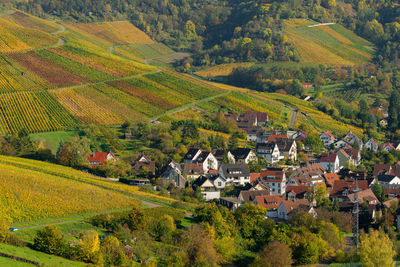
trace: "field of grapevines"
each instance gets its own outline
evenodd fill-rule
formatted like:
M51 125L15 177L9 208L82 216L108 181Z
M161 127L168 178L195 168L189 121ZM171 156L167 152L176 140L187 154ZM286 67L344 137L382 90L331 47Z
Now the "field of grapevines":
M39 18L21 11L17 10L13 13L5 15L5 19L9 20L23 27L30 28L31 28L49 33L57 32L56 31L60 28L57 24L44 19Z
M22 92L6 93L0 94L0 134L15 133L23 129L27 130L29 132L36 132L60 130L72 127L76 124L75 120L48 92L44 91L35 92L21 91Z
M137 203L134 199L112 189L104 188L100 186L79 182L79 174L76 174L78 179L71 179L64 177L63 173L68 174L70 169L53 165L54 173L38 170L33 170L24 164L23 159L0 156L0 216L14 222L22 222L50 217L58 217L82 213L103 211L113 209L127 208ZM42 162L38 163L33 161L29 162L35 166L41 166ZM49 168L47 165L43 168Z

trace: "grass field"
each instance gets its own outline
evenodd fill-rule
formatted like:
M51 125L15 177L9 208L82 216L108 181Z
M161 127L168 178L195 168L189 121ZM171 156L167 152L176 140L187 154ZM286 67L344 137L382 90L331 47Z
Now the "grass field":
M66 142L68 142L73 136L77 134L77 132L71 131L58 131L56 132L51 132L35 133L30 135L30 136L33 141L42 142L45 147L51 150L54 154L56 153L58 148L61 141Z
M374 51L372 44L356 35L339 24L311 27L307 27L315 23L302 19L293 19L285 22L286 27L285 31L290 41L295 47L300 58L301 62L311 62L324 64L345 65L353 65L366 64L372 59Z
M40 252L31 249L26 247L17 247L5 244L0 244L0 252L20 257L34 261L39 262L42 266L46 267L63 266L86 266L86 264L79 262L68 260L64 258L59 257L50 255ZM13 262L12 261L13 265L1 265L4 266L35 266L28 264L28 265L18 262ZM10 259L0 258L0 264L3 262L7 263L11 263Z

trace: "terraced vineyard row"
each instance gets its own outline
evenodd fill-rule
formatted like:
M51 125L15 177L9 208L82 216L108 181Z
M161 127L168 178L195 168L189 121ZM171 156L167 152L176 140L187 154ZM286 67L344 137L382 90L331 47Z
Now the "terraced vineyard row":
M1 155L0 164L0 216L14 222L23 222L41 218L66 216L72 214L103 211L112 209L127 208L138 202L128 196L109 189L94 185L81 183L75 180L67 179L64 176L27 168L23 164L19 164L19 159L13 160ZM63 168L52 164L53 169ZM35 162L36 166L40 166L43 164Z
M73 127L76 123L73 117L54 99L45 91L37 92L25 92L4 93L0 95L0 134L15 133L23 129L27 130L29 132L36 132L62 130L66 128Z

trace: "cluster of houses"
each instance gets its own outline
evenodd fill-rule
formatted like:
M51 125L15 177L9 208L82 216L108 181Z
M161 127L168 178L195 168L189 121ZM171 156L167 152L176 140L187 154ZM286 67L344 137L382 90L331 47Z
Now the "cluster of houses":
M287 220L292 212L300 207L304 207L311 213L315 215L315 202L309 203L309 194L315 192L317 185L322 184L326 186L329 198L338 202L341 211L351 211L357 190L360 203L366 203L373 217L381 204L387 206L393 201L397 201L400 196L400 162L393 165L377 164L372 176L368 176L364 171L349 171L349 166L358 166L361 162L361 149L376 151L380 150L387 151L400 149L400 143L385 143L380 145L372 138L365 143L350 130L343 138L338 139L329 131L323 132L320 136L321 141L329 152L323 154L318 158L309 156L305 163L295 166L278 167L278 162L297 162L298 149L297 144L304 142L308 134L302 130L285 132L279 131L267 131L264 127L268 122L268 113L248 111L240 115L228 114L224 116L235 121L238 127L247 133L247 140L255 143L255 150L248 148L240 148L228 151L222 150L207 151L197 148L190 148L184 157L182 165L170 159L160 172L159 179L166 185L173 185L180 188L191 187L195 190L199 190L207 202L217 200L221 205L234 209L246 203L253 203L267 209L266 217ZM155 175L155 162L142 153L132 166L136 171L145 170ZM89 158L89 165L101 165L110 160L118 159L112 152L94 152ZM389 202L385 203L380 203L370 188L377 182L383 187ZM250 171L249 164L262 159L266 159L270 166L256 173ZM222 196L221 192L228 186L237 188L238 195L228 196ZM149 181L135 181L135 185L149 183Z

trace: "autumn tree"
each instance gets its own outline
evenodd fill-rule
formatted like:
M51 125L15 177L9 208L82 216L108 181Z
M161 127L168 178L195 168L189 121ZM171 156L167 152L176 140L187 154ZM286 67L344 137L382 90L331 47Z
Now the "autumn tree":
M188 266L217 266L217 254L213 243L211 238L201 225L195 225L188 228L184 233L181 238L181 245L182 249L186 252L187 257L186 261L187 261Z
M82 138L77 135L71 138L70 142L61 142L57 152L56 157L59 162L64 165L73 167L82 166L86 165L91 151L90 144L89 140L85 137Z
M264 247L251 266L256 267L263 267L261 266L270 267L287 267L292 266L293 262L292 257L292 251L289 246L278 241L271 241L268 245Z
M395 264L393 258L396 254L393 248L393 244L389 237L384 233L379 231L371 230L369 234L362 235L360 239L360 258L362 266L369 267L394 266Z
M52 225L45 227L41 230L37 232L36 236L34 239L34 245L33 245L36 250L49 254L58 255L62 255L64 251L65 247L65 242L63 237L61 233L57 228L56 226Z
M128 226L131 230L139 230L144 229L145 225L145 220L143 210L139 207L134 207L129 213L128 215L127 222L126 222Z
M119 240L114 236L109 235L102 242L101 251L103 255L104 262L104 266L124 266L127 260L124 252L121 247Z
M85 262L92 262L94 263L98 262L98 252L100 249L100 241L98 235L98 233L94 230L89 230L79 235L79 241L77 245L76 246L77 254L79 259Z

